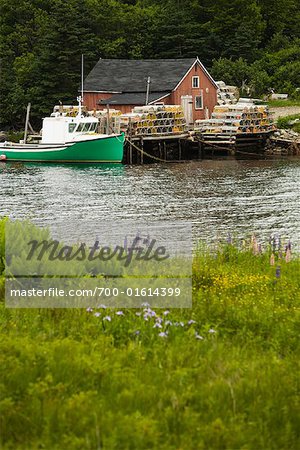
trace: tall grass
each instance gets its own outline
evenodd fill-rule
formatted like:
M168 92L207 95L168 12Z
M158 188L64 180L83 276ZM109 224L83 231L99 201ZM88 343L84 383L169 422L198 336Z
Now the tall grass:
M212 252L200 248L193 261L193 308L189 310L155 310L148 309L115 311L102 308L95 310L7 310L2 302L0 308L0 413L0 449L95 450L145 449L174 450L240 449L247 450L297 450L300 444L299 373L300 292L299 257L285 253L290 249L271 247L263 252L253 240L251 246L240 249L229 243Z

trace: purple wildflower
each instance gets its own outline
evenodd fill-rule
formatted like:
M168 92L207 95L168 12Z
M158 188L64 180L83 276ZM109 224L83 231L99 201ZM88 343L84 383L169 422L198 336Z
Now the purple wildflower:
M122 311L118 311L117 310L116 315L120 316L124 316L124 312Z
M170 321L168 319L165 323L166 326L171 326L174 324Z
M140 336L140 330L136 330L134 333L134 335L138 336L139 334Z
M160 337L168 337L168 333L166 332L161 332L157 335Z
M279 279L281 275L281 267L279 266L277 266L275 275L277 279Z
M88 312L92 312L94 310L90 307L89 307L85 310Z
M141 306L146 308L150 308L150 304L146 302L145 302L141 304Z
M207 331L211 334L217 333L216 332L216 330L215 330L212 328Z
M171 312L168 310L167 310L163 312L163 315L166 316Z
M162 328L162 326L160 322L156 322L153 326L153 328Z
M105 309L106 309L106 306L104 304L100 304L99 306L98 304L98 308Z
M111 322L111 317L110 316L106 316L102 319L110 322Z
M140 312L136 312L136 314L135 312L136 316L140 317L142 313Z
M191 325L196 323L196 321L192 319L188 321L188 325Z
M195 338L199 340L204 340L204 338L196 332L195 334Z
M101 313L99 312L97 312L93 315L96 317L100 317L101 315Z

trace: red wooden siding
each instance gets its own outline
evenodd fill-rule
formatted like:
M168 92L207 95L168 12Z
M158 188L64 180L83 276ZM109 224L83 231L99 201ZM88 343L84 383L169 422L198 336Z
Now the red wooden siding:
M171 104L181 104L181 96L192 95L193 99L193 120L205 118L205 107L207 107L209 111L209 116L212 112L214 107L217 103L217 89L210 79L197 63L188 74L182 81L176 90L172 92L171 97ZM195 110L195 97L199 95L201 90L203 94L203 109L199 110ZM192 88L192 80L193 76L199 76L199 88Z
M193 120L201 119L205 118L205 107L207 107L210 116L214 107L217 103L217 89L211 80L204 71L200 65L196 63L192 69L188 73L182 81L178 80L180 83L176 90L175 90L168 96L158 101L167 104L174 104L181 105L181 96L191 95L193 99ZM105 109L107 105L98 105L99 100L104 100L109 98L114 94L110 93L99 93L89 92L84 94L84 105L86 105L89 110L98 109ZM124 113L129 113L135 105L111 105L111 109L117 109ZM195 97L201 94L202 91L203 105L203 109L195 109ZM199 76L199 88L193 88L192 81L193 76Z
M103 106L98 105L99 100L104 100L109 98L114 94L108 93L102 93L88 92L84 92L84 99L83 103L85 107L86 106L88 110L100 109L104 109L107 107L105 106L101 107Z

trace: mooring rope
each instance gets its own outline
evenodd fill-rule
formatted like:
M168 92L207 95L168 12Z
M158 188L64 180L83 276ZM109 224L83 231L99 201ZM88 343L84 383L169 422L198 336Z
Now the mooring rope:
M141 149L137 146L131 141L127 138L126 137L126 141L131 145L137 150L141 153L145 155L154 160L156 160L162 162L175 162L173 161L168 161L164 159L159 158L149 154L142 149Z

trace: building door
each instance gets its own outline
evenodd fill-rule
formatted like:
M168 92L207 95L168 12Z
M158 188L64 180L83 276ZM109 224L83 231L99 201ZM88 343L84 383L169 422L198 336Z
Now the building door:
M183 109L184 115L186 122L187 125L192 125L193 123L193 97L190 95L184 95L186 96L181 96L181 104Z

